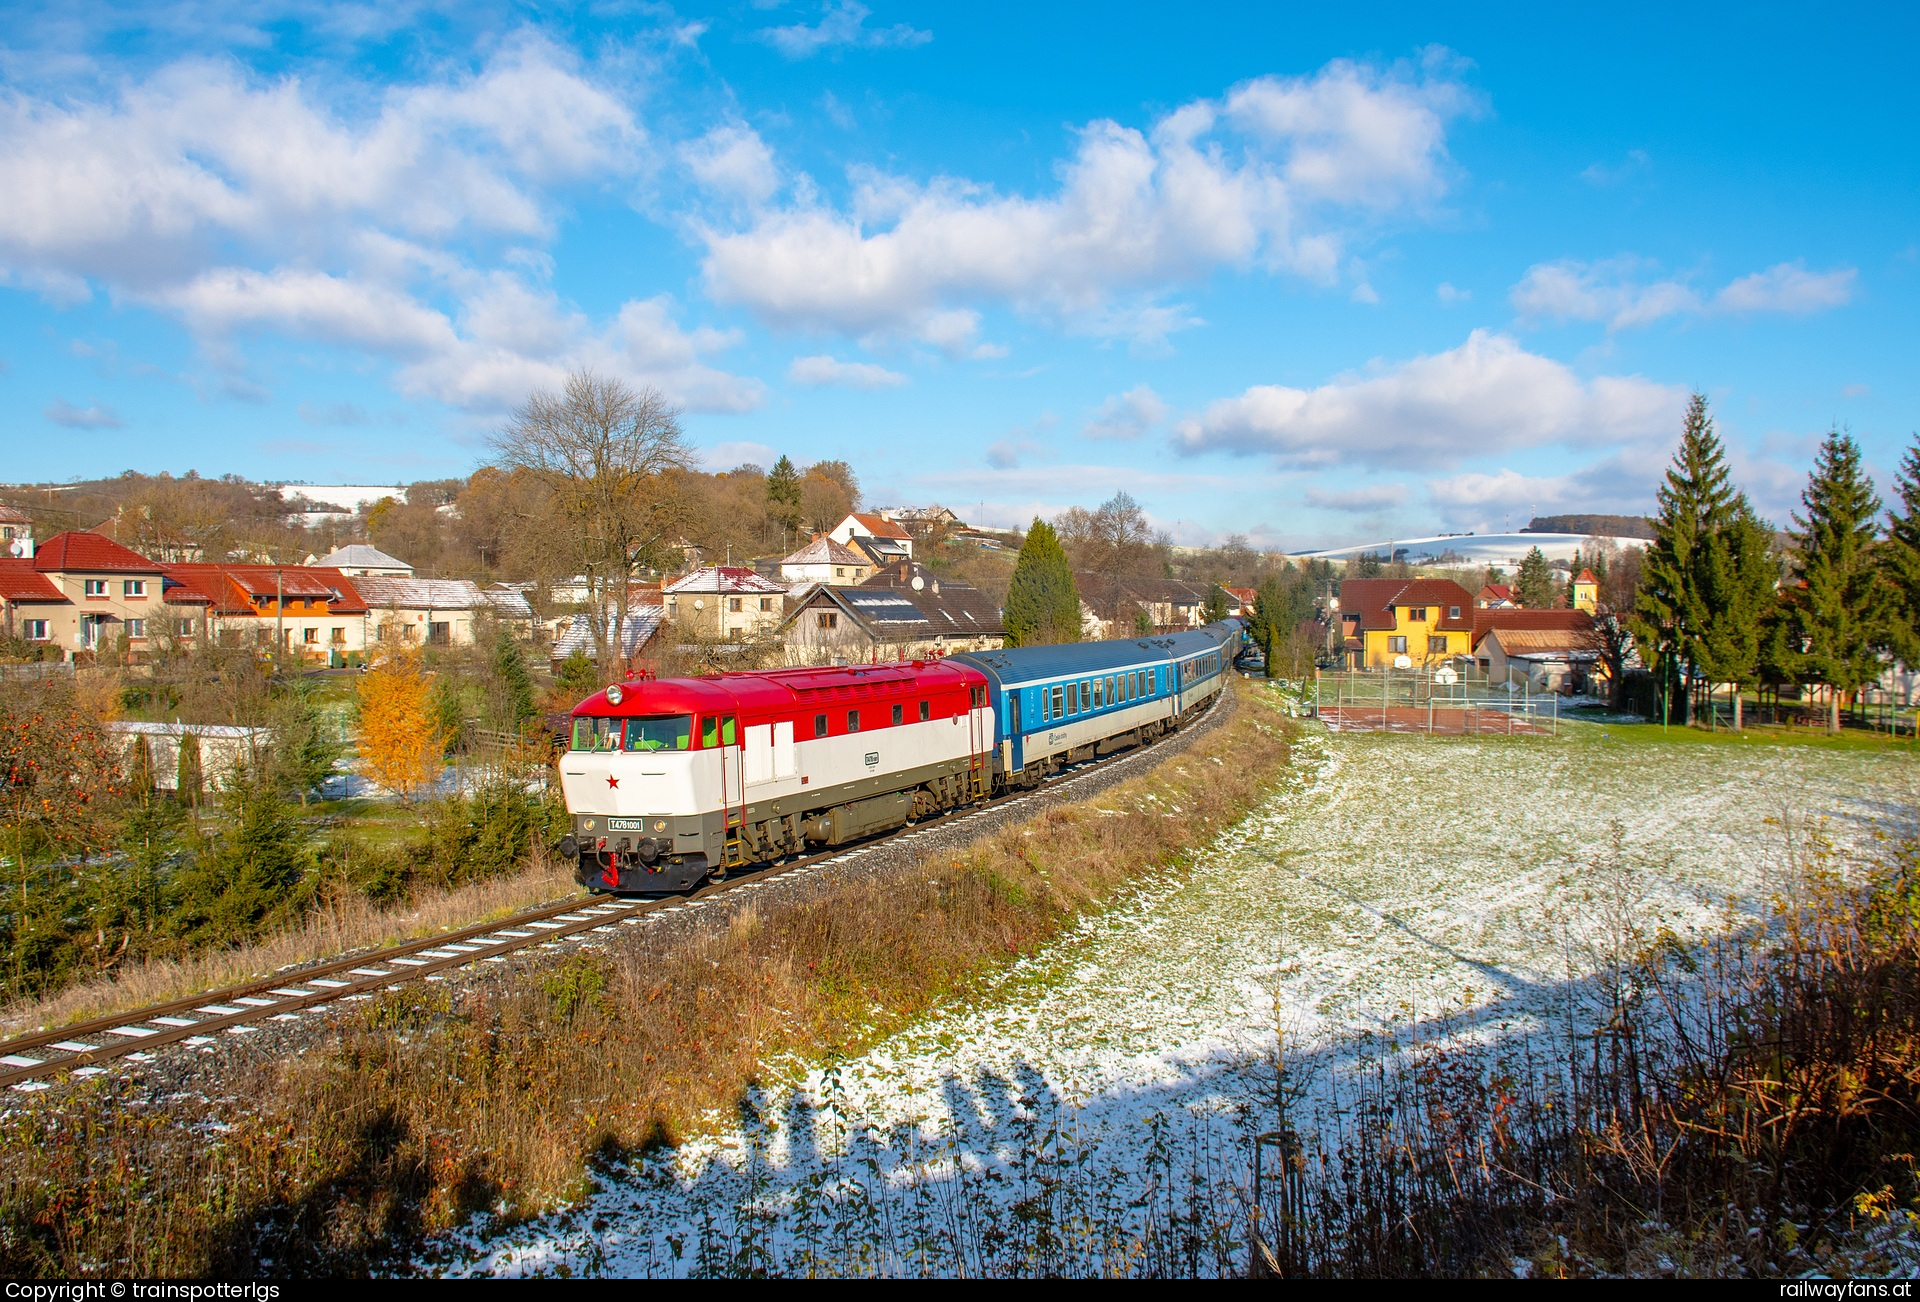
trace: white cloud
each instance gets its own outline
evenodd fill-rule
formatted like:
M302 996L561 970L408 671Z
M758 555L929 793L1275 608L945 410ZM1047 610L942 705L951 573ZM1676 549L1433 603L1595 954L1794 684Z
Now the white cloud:
M571 68L569 57L545 43L524 41L472 76L389 90L375 113L352 123L327 110L297 78L259 84L225 63L184 62L124 88L113 102L57 102L14 93L0 98L0 211L0 262L19 274L148 286L206 264L217 244L230 240L271 254L298 247L305 255L350 250L368 227L417 239L441 239L468 230L531 236L549 229L540 187L560 182L628 173L640 166L645 134L621 101Z
M1531 266L1510 293L1510 300L1525 320L1606 320L1610 331L1643 325L1670 315L1716 312L1772 312L1806 313L1846 304L1851 298L1858 272L1850 268L1827 273L1809 273L1799 264L1780 264L1734 281L1708 300L1681 279L1636 280L1636 274L1648 264L1629 256L1591 264L1570 259Z
M743 124L729 124L715 128L699 139L681 147L681 157L695 177L708 189L751 205L759 205L771 198L779 184L772 151L752 128Z
M1848 268L1826 273L1810 273L1800 264L1783 263L1731 282L1715 298L1715 306L1725 311L1807 313L1843 305L1851 300L1857 278L1857 270Z
M1108 398L1083 429L1083 436L1095 440L1107 439L1136 440L1164 420L1169 411L1167 404L1147 385L1141 384L1121 394Z
M829 355L795 358L788 370L789 378L797 383L815 387L835 385L869 390L902 386L909 382L906 376L872 363L842 362Z
M763 470L772 467L780 455L772 446L750 441L730 441L717 444L700 453L703 465L710 471L726 471L745 465L757 466Z
M811 57L822 49L834 46L862 48L906 47L922 45L932 40L931 33L901 23L885 28L867 28L864 23L871 12L867 7L851 0L827 0L820 23L811 26L800 24L764 29L759 34L787 58L797 60Z
M1312 507L1364 514L1392 509L1403 505L1408 495L1406 487L1396 483L1375 485L1349 490L1328 490L1317 487L1308 487L1305 492L1305 501Z
M1179 423L1175 444L1188 453L1215 450L1270 454L1283 463L1310 465L1357 463L1405 468L1440 465L1514 448L1583 441L1615 443L1665 435L1677 428L1687 391L1634 377L1599 377L1585 382L1562 363L1526 351L1511 337L1476 330L1459 348L1340 378L1312 390L1273 385L1254 386L1238 396L1213 402L1200 416Z
M537 245L552 235L555 191L635 176L651 165L648 137L619 93L593 80L572 55L533 37L510 44L478 70L385 90L356 118L334 111L354 96L335 89L323 100L298 78L257 82L229 63L179 62L96 102L0 97L0 190L16 198L0 208L0 272L69 301L101 282L117 297L154 305L183 319L219 366L239 370L238 340L266 331L323 342L398 363L393 382L403 392L479 411L510 406L583 364L661 389L690 408L741 411L762 401L762 385L715 368L705 359L738 341L733 334L680 327L666 299L629 300L612 317L594 322L546 289L553 258ZM771 193L771 156L748 128L724 126L689 148L686 165L710 187L753 202ZM476 266L475 237L497 246L497 267ZM221 391L244 387L229 373Z
M61 399L57 399L44 410L46 418L56 424L67 428L84 429L94 429L123 428L124 422L110 405L96 403L83 408L75 406Z
M1337 280L1345 226L1426 203L1445 189L1444 122L1469 107L1469 95L1442 69L1379 69L1338 61L1310 77L1258 79L1233 88L1223 101L1199 100L1170 112L1145 132L1104 119L1082 127L1073 156L1060 164L1057 192L1041 197L996 194L990 187L947 176L921 182L868 170L853 173L854 193L845 212L811 198L759 214L745 229L707 231L706 278L716 298L748 305L769 324L849 333L921 335L941 316L984 301L1095 322L1120 303L1143 298L1146 325L1163 333L1177 321L1151 302L1165 285L1200 278L1216 268L1257 266L1329 284Z
M1436 286L1436 296L1443 305L1450 306L1470 300L1472 296L1470 291L1462 290L1445 281Z
M1588 183L1597 187L1612 186L1642 173L1651 167L1650 157L1646 151L1639 149L1631 149L1618 164L1593 163L1581 171L1580 177Z

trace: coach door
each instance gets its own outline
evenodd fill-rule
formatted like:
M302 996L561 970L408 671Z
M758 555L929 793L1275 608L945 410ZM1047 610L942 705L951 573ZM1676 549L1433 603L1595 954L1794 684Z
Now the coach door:
M1006 720L1005 739L1009 748L1008 773L1019 772L1024 769L1024 746L1022 702L1019 688L1005 692L1006 709L1004 716Z

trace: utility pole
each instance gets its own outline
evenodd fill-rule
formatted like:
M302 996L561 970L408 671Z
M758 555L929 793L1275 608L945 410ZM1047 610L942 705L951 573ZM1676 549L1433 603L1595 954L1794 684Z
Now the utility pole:
M276 641L274 655L275 676L278 676L282 668L281 657L285 638L284 613L283 570L276 565Z

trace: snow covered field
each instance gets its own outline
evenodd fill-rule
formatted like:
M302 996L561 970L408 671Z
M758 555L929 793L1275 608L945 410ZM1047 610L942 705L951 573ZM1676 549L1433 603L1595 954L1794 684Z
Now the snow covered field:
M1443 739L1328 733L1308 724L1290 784L1205 854L1185 885L1147 890L1011 971L981 1003L940 1013L843 1063L787 1073L709 1139L599 1175L599 1190L578 1207L495 1234L483 1226L437 1247L425 1268L456 1273L1100 1273L1228 1270L1227 1248L1197 1233L1209 1220L1194 1200L1245 1179L1248 1136L1273 1124L1271 1051L1281 1028L1293 1070L1324 1085L1346 1063L1419 1022L1491 1040L1533 1029L1564 994L1570 967L1564 924L1615 830L1651 889L1646 907L1683 931L1753 910L1765 897L1786 843L1777 821L1820 828L1840 846L1864 843L1913 801L1913 766L1905 757L1800 746L1620 743L1598 727L1571 727L1561 738Z

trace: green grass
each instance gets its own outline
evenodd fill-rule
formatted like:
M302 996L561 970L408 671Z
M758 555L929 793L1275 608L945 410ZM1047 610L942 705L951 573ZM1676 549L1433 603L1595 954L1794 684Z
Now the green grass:
M1886 752L1908 754L1920 753L1914 739L1904 735L1897 740L1861 727L1845 728L1837 736L1814 728L1748 724L1739 734L1723 728L1709 732L1704 726L1686 726L1641 722L1590 722L1565 714L1559 720L1565 735L1580 741L1643 745L1710 746L1743 746L1768 745L1803 746L1840 751Z

